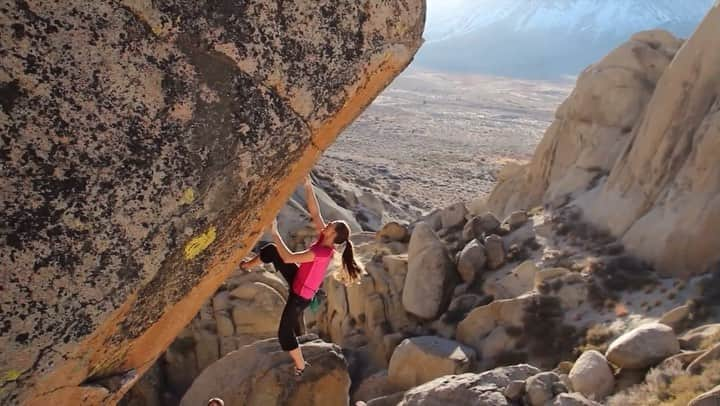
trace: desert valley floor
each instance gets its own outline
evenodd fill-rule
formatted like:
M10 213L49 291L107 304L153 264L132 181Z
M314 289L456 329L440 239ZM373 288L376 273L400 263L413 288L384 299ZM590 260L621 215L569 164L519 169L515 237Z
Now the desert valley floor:
M495 172L508 162L528 160L552 120L554 112L574 87L574 78L555 81L531 81L479 75L440 73L410 67L393 82L354 123L343 132L318 163L318 169L336 180L367 188L380 198L394 203L398 209L388 215L408 220L427 210L446 206L458 201L466 201L489 193L495 181Z

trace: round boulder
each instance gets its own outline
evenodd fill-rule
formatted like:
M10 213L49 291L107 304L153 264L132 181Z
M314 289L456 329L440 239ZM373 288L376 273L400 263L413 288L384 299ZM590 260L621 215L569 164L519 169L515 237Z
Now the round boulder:
M578 393L562 393L556 397L552 405L555 406L601 406L601 404L585 398L585 397Z
M501 224L495 215L489 212L482 215L472 217L464 226L462 234L464 240L469 241L474 238L480 239L484 237L484 234L489 234L494 232L500 228Z
M383 226L381 230L377 232L376 237L379 241L391 241L406 242L409 237L409 233L407 227L397 222L392 221L388 223Z
M392 391L388 382L387 370L382 370L362 380L353 393L351 399L352 404L358 401L366 401L391 394Z
M542 372L527 379L526 384L526 389L527 403L533 406L545 406L547 402L550 402L555 396L553 389L553 385L561 381L559 375L553 372Z
M407 311L423 319L434 319L444 312L449 304L453 290L457 283L459 278L445 246L437 237L428 224L419 222L414 229L410 241L408 251L408 270L402 294L402 304Z
M457 270L463 282L467 282L469 283L475 280L476 275L482 271L486 264L487 260L484 246L477 240L473 238L462 250L458 255Z
M650 323L639 327L622 335L611 344L607 351L606 356L607 360L621 368L640 369L650 367L655 365L664 359L680 352L678 340L672 328L666 325L658 323Z
M302 344L304 356L313 363L299 381L292 372L292 361L280 348L276 339L268 339L251 344L232 352L212 364L202 372L182 398L181 406L205 405L208 398L221 397L227 405L276 405L281 404L296 405L305 404L330 405L349 404L350 379L341 349L336 345L317 340Z
M388 369L388 382L395 390L405 390L423 384L441 376L465 373L469 371L475 358L475 351L471 348L463 345L455 341L434 336L422 336L406 339L397 346L391 358Z
M612 391L615 383L613 373L608 364L603 354L595 350L591 350L583 353L574 364L569 374L569 378L575 391L579 392L588 397L596 399L602 399L609 395Z
M720 384L711 390L703 394L698 396L688 403L688 406L717 406L720 402Z
M684 304L671 310L667 312L662 316L658 322L669 326L673 328L674 330L678 330L682 325L689 317L691 312L689 304Z
M393 402L376 404L383 405L423 406L437 405L488 406L488 405L499 406L510 405L503 392L514 381L524 381L530 376L539 372L537 368L524 364L514 366L498 368L478 374L466 373L458 375L444 376L409 390Z
M456 203L444 209L440 212L441 223L443 229L449 229L457 227L464 225L466 221L466 217L468 213L467 209L463 203Z
M519 228L525 224L529 220L527 213L523 211L515 211L504 221L510 228L510 230L515 230Z
M502 238L496 235L489 235L485 240L485 247L487 258L487 265L489 269L493 270L501 267L505 262L505 252L503 240Z

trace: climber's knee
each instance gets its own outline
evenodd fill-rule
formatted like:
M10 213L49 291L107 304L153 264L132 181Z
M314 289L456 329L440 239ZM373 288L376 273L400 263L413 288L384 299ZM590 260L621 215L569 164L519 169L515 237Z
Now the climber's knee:
M274 243L268 243L261 248L259 254L260 258L263 263L272 263L275 259L279 258L279 253L277 247Z

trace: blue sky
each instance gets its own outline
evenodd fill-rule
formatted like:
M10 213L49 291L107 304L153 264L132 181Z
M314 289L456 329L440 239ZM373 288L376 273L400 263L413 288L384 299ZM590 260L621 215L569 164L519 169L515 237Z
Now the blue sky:
M426 34L432 35L433 30L439 28L438 25L442 25L442 21L452 20L455 15L462 9L464 4L467 4L470 0L427 0L426 32Z

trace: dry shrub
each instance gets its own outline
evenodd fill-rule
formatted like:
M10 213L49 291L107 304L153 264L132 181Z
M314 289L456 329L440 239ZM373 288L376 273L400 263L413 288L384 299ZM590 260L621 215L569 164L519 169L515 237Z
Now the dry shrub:
M709 349L720 342L720 332L711 335L702 340L699 347L700 350L707 350Z
M572 359L572 350L578 342L577 332L574 327L564 324L562 306L558 297L542 295L534 298L525 308L525 314L523 320L523 338L526 340L530 356L543 358L549 364L548 369L562 360Z
M565 283L562 278L557 277L549 280L542 281L538 288L538 292L544 295L552 295L557 294L559 290L563 287Z
M545 295L550 295L551 293L551 288L550 284L546 281L544 281L539 284L537 288L537 289L540 294Z
M694 398L712 389L720 383L720 360L710 363L699 375L691 375L686 372L679 361L670 363L664 367L651 370L646 377L645 383L634 386L607 399L607 405L612 406L685 406Z
M605 304L606 300L613 295L613 293L604 288L600 282L594 278L588 284L588 295L587 295L589 302L593 307L597 309L601 309Z
M529 259L531 255L526 245L513 244L513 245L509 247L506 257L507 262L520 262Z
M196 344L196 340L192 337L177 337L170 345L170 349L174 351L174 352L186 354L194 351Z
M523 333L523 328L518 326L508 326L504 328L508 336L513 337L520 337Z
M533 237L524 242L524 246L533 251L536 251L543 247L542 246L537 240L536 237Z
M504 366L509 366L527 363L528 359L528 355L525 351L511 350L507 350L502 352L495 358L494 363L497 367Z
M543 213L544 211L543 207L541 206L536 206L532 208L527 212L527 213L529 217L531 217L539 215Z
M687 319L685 323L680 327L680 331L683 331L699 325L703 324L703 321L711 319L713 311L712 307L707 306L704 301L700 298L696 298L694 299L690 299L687 303L689 307L689 314Z
M443 316L443 321L449 324L456 324L463 320L472 309L457 308L452 310L448 310Z
M561 236L565 236L569 234L571 230L571 226L569 224L565 223L561 223L556 225L555 230L556 234L560 235Z
M621 255L625 250L624 244L617 242L613 242L600 247L597 250L598 253L604 255Z
M710 307L720 306L720 262L719 262L709 268L709 275L703 279L700 285L701 287L701 299L703 306Z
M600 324L597 324L587 329L582 345L576 349L576 356L580 356L583 352L591 350L596 350L602 353L605 353L611 342L617 335L615 331L604 325Z
M552 217L553 226L556 233L562 236L569 236L570 242L580 246L584 242L590 243L592 247L604 246L615 242L614 238L608 230L599 228L589 223L583 221L581 208L575 207L568 207L561 210Z
M651 266L631 256L625 255L614 257L606 261L594 261L586 266L584 272L593 276L589 285L588 297L591 303L597 308L603 306L608 300L617 301L621 292L626 291L638 291L644 289L646 293L651 292L658 284L657 276Z
M552 371L558 374L563 374L568 375L571 371L574 366L574 362L566 361L561 361Z
M614 291L635 290L639 290L649 285L655 285L658 283L657 276L650 265L634 257L627 255L612 258L606 263L604 269L594 275L601 279L606 288Z

